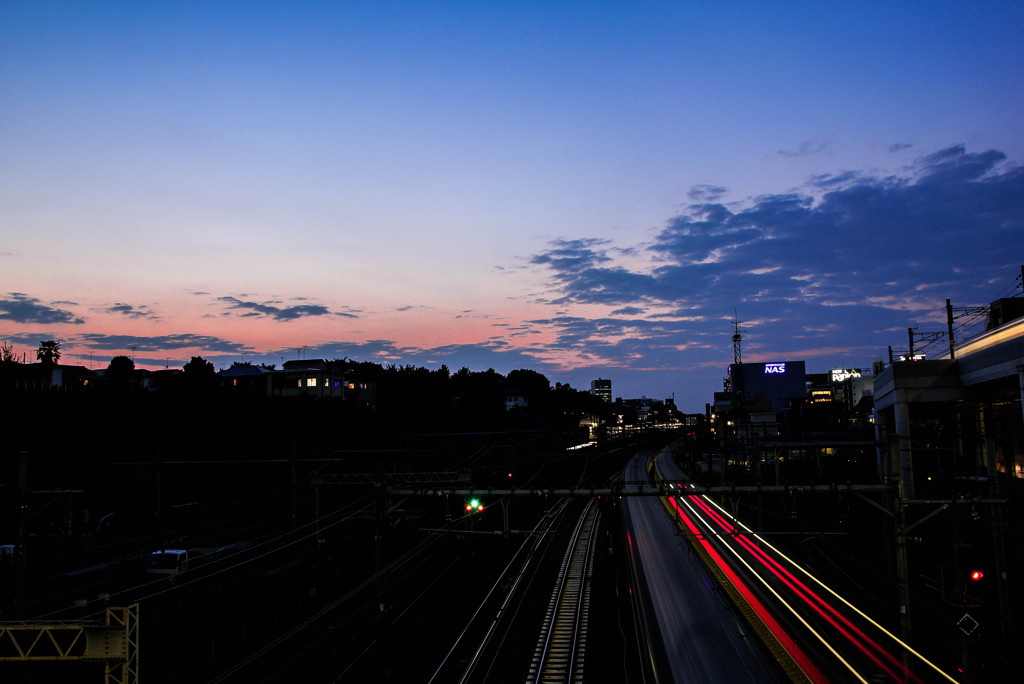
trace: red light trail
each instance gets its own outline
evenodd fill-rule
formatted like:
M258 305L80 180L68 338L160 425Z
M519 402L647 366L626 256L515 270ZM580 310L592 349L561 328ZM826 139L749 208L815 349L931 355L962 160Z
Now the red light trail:
M733 518L732 523L718 505L702 494L667 498L670 505L710 558L728 578L798 666L812 682L827 681L804 651L796 646L796 639L784 630L711 542L713 538L757 579L858 681L867 682L867 677L883 673L894 681L923 684L924 680L901 660L902 650L914 656L946 681L955 681L795 563ZM893 652L880 644L829 601L806 584L778 560L783 559L802 572L844 605L898 644L900 649ZM777 591L766 577L775 577L779 591L786 591L810 611L805 617ZM835 643L821 634L804 618L815 617L825 630L833 630L842 638ZM857 652L866 659L859 667L842 655L841 651ZM876 672L861 672L869 662L876 668ZM780 558L775 558L764 547L769 549ZM742 526L748 533L741 532L738 526Z

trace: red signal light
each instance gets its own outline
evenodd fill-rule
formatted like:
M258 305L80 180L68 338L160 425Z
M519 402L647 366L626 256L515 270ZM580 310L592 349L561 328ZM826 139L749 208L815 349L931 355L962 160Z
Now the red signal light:
M980 581L984 577L984 573L979 570L974 570L969 574L971 581Z

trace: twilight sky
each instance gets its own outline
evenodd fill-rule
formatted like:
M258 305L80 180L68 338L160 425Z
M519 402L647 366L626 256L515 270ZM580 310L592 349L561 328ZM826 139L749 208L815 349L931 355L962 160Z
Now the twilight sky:
M31 358L40 340L62 339L63 361L103 369L113 355L131 354L141 368L178 367L197 354L224 368L236 359L279 363L299 356L500 371L529 368L583 390L596 377L612 378L615 396L675 397L683 411L703 411L732 359L732 317L744 321L744 361L805 360L809 372L869 365L890 346L906 348L906 327L944 330L944 303L973 307L1013 293L1024 255L1024 10L1019 2L495 2L216 2L0 2L0 337Z

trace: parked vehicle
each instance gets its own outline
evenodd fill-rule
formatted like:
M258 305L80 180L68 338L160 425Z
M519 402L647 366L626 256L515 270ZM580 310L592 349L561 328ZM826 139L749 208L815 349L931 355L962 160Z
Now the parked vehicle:
M151 574L164 574L175 575L183 571L188 569L189 557L189 551L182 549L162 549L151 553L149 559L147 566L147 572Z

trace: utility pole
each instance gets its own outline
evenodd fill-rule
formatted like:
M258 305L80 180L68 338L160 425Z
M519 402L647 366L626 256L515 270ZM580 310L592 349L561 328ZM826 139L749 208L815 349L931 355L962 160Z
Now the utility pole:
M747 331L739 329L741 322L738 318L738 313L734 308L734 317L733 321L734 333L732 338L733 344L734 362L736 377L743 378L741 349L742 333ZM732 409L736 418L737 426L739 425L739 415L742 404L740 391L734 378L732 387L730 388L733 393L733 405ZM725 481L727 469L727 462L728 458L724 449L721 449L721 471L722 481ZM737 448L737 453L739 452L738 427L736 427L734 442ZM749 431L749 421L747 425Z
M297 479L297 467L296 463L297 457L297 447L294 442L290 445L289 458L291 489L291 517L293 529L298 526L298 502Z
M28 536L27 532L29 491L28 480L28 461L29 453L22 450L19 454L18 472L17 511L17 545L15 549L15 613L23 616L25 607L25 593L27 558L27 552L26 545Z
M949 350L950 360L955 360L955 355L954 346L955 348L953 325L953 308L951 304L951 300L947 298L946 301L947 323L947 331Z

